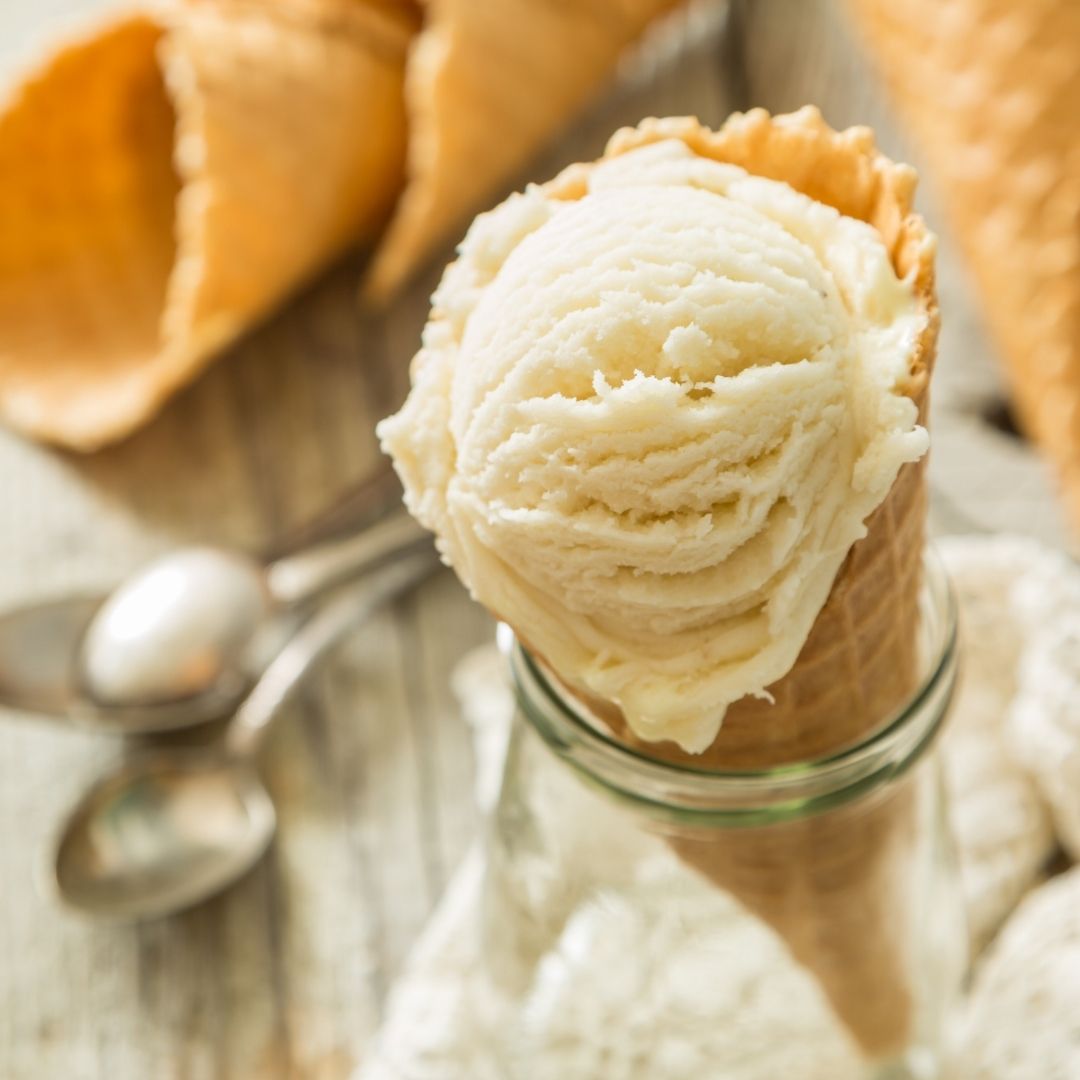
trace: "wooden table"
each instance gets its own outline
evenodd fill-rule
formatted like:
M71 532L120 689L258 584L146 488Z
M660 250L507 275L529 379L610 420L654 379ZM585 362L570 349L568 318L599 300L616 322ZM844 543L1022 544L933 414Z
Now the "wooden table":
M472 808L470 744L447 687L449 671L466 650L491 636L491 625L446 572L350 636L318 670L272 738L266 773L281 814L279 840L264 863L229 894L184 916L136 927L90 925L64 914L35 890L35 866L64 805L121 750L111 741L47 727L28 717L0 715L0 1076L3 1080L343 1078L364 1053L388 986L477 825ZM274 542L370 472L378 459L372 424L400 401L436 269L381 320L362 320L353 304L357 264L334 269L177 399L152 426L123 445L87 459L56 453L0 433L0 607L74 589L102 589L156 551L196 538L256 548ZM759 0L735 7L726 30L703 33L674 68L654 58L608 98L529 173L542 179L566 161L595 155L612 128L648 113L694 113L716 123L731 109L757 103L781 111L815 100L835 125L870 121L889 152L911 158L890 120L879 91L833 3L814 0ZM1000 402L995 366L931 190L921 202L942 235L941 286L945 327L934 401L934 515L938 529L1013 529L1060 542L1064 535L1044 470L1023 443L988 423ZM102 0L49 0L0 10L0 64L5 72L50 30L45 15L99 8Z

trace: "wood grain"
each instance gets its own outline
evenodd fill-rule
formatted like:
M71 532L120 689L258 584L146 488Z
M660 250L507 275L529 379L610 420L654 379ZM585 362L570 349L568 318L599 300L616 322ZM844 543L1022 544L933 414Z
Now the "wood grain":
M123 748L105 740L46 727L28 717L0 714L0 1076L7 1080L108 1077L112 1080L248 1080L253 1077L340 1080L362 1056L390 981L475 829L468 739L449 695L448 674L459 657L492 629L447 572L351 635L319 669L277 730L266 758L267 778L280 809L281 833L269 859L227 895L183 916L137 927L88 925L61 912L34 889L35 865L66 802ZM333 269L174 401L151 427L121 446L83 460L0 436L0 606L78 588L104 588L154 552L197 538L257 549L269 546L377 466L373 423L401 400L437 266L382 317L363 317L353 303L359 261ZM734 106L761 104L780 110L816 100L833 123L871 122L889 151L907 153L874 82L833 4L814 0L758 0L737 4L730 33L706 32L673 66L660 48L529 172L540 180L568 161L595 156L613 128L647 114L694 113L716 123ZM944 528L1009 528L1060 541L1061 529L1044 471L1026 446L982 420L1000 392L992 357L932 199L924 201L942 234L943 347L935 393L933 481L936 518ZM45 14L100 8L98 0L51 0L0 8L0 62L5 72L46 31Z

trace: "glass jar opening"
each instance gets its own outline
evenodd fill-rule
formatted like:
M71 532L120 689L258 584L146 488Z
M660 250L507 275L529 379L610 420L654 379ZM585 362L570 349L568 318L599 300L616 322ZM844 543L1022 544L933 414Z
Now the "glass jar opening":
M947 712L957 673L957 630L956 607L945 570L931 548L927 548L919 606L919 686L908 702L867 738L832 755L766 769L717 770L661 760L620 741L578 701L570 696L503 626L500 630L521 712L551 750L591 782L657 816L727 826L754 825L822 812L870 792L908 769L932 742Z

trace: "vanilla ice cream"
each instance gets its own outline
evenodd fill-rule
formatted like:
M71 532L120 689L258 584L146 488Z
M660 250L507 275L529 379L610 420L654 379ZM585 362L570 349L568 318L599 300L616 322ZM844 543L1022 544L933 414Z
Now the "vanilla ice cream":
M684 141L669 139L605 160L583 171L580 198L564 198L536 186L476 220L438 291L405 406L378 430L404 482L408 507L437 536L441 551L479 601L507 622L568 684L619 705L637 736L700 751L714 739L728 705L747 695L759 695L791 669L851 545L865 534L864 520L886 497L902 465L923 456L929 442L905 389L925 319L910 281L898 279L877 230L779 183L697 155Z

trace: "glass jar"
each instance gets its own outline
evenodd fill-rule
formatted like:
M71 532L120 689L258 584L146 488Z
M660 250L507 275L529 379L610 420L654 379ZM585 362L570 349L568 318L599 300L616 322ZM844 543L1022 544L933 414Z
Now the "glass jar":
M951 698L956 672L955 612L944 571L928 557L921 601L922 686L904 711L863 743L832 757L766 771L716 772L660 762L617 743L514 641L507 648L518 705L488 844L481 918L484 966L474 1010L487 1018L494 1074L512 1080L857 1080L935 1076L943 1022L967 964L964 914L947 827L935 739Z

